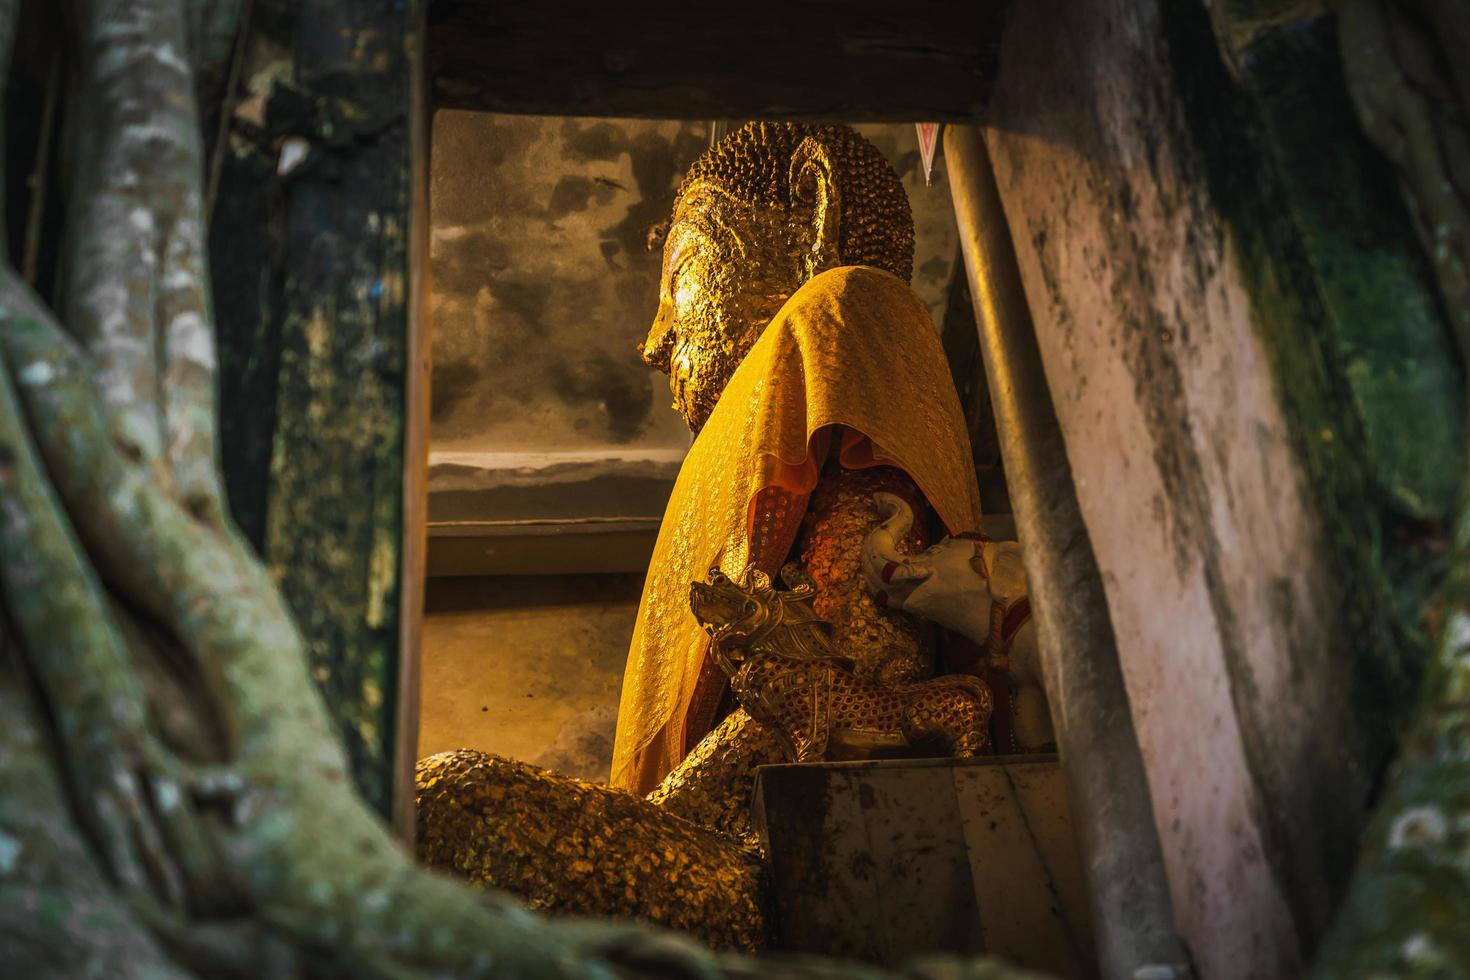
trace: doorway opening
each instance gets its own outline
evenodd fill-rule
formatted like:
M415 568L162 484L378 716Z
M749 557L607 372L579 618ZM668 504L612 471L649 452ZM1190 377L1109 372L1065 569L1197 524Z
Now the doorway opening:
M645 573L665 505L690 441L689 429L672 409L666 378L640 361L637 350L658 305L662 232L684 173L728 122L517 115L441 109L433 118L430 184L430 231L432 360L426 601L421 653L419 755L468 746L583 778L607 780L622 675ZM970 426L990 534L1013 537L944 163L937 159L927 182L913 125L869 123L855 127L885 154L904 182L916 226L913 285L940 331Z

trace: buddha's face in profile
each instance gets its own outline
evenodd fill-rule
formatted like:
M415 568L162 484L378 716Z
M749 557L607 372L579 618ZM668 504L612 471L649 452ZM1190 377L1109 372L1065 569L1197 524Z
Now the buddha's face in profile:
M641 350L644 361L668 374L675 408L696 433L703 427L733 373L783 304L809 279L828 268L850 263L883 267L907 279L912 266L913 226L904 187L879 151L850 128L760 123L739 128L694 165L678 196L664 248L658 312Z
M695 432L703 426L731 375L780 308L814 271L810 259L815 233L800 211L739 201L716 184L707 183L688 189L677 207L665 245L658 311L642 350L644 361L668 374L675 407Z

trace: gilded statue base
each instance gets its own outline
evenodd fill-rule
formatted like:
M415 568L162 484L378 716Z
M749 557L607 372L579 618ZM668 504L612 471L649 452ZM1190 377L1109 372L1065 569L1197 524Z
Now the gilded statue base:
M757 767L789 760L786 749L777 733L756 722L742 709L736 709L699 742L686 758L667 775L661 784L645 798L653 805L738 842L753 854L760 854L760 843L751 826L751 803Z
M463 749L430 756L417 764L417 855L425 865L466 879L476 885L514 892L533 909L554 914L630 917L687 932L720 949L758 950L766 944L762 867L758 858L735 842L626 792L560 775L478 751Z

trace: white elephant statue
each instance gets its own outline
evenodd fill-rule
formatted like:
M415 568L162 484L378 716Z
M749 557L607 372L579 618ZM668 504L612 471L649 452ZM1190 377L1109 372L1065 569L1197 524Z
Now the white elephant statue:
M867 536L862 552L862 566L869 586L888 606L911 612L972 640L985 651L991 666L1003 666L1009 677L1012 694L1014 736L1021 752L1034 751L1053 746L1055 741L1042 675L1035 623L1018 604L1030 599L1019 544L1013 541L993 541L981 536L947 537L917 555L905 555L896 548L915 520L911 507L893 494L879 493L873 498L886 519ZM1008 615L1018 626L1012 634L1003 628Z

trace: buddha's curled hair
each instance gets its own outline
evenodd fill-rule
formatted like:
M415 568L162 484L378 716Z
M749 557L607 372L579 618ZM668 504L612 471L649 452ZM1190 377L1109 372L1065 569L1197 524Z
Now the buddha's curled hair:
M807 137L822 145L831 161L841 201L838 247L843 264L879 267L909 281L912 274L914 235L912 215L904 186L888 161L873 144L848 126L753 121L730 133L694 163L679 190L678 200L695 181L711 180L738 199L763 205L791 206L790 167L793 154Z

